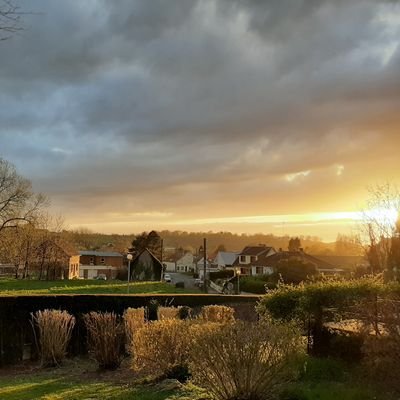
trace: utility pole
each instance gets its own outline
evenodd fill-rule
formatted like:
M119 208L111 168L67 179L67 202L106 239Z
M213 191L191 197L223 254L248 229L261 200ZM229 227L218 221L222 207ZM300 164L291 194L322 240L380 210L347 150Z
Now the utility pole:
M204 289L204 293L206 293L208 292L207 283L207 241L205 237L203 240L203 263L204 279L204 283L203 285Z
M163 281L164 273L163 255L163 240L161 237L160 244L161 248L160 253L160 259L162 267L161 274L161 281Z

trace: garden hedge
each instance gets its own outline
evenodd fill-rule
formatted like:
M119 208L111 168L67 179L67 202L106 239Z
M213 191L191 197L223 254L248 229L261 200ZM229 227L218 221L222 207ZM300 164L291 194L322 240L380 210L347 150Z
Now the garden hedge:
M118 314L122 315L125 309L131 307L135 308L146 307L152 302L157 301L160 306L187 306L197 310L205 305L220 304L234 307L239 317L252 319L256 318L255 306L260 297L256 296L239 296L204 294L147 294L125 295L111 295L105 294L93 295L89 294L69 295L53 295L0 296L0 366L12 364L25 358L29 358L29 354L24 355L24 351L35 355L35 340L31 323L31 313L46 309L55 309L66 310L77 318L69 350L73 354L85 354L87 350L85 325L82 320L82 315L91 311L113 311Z

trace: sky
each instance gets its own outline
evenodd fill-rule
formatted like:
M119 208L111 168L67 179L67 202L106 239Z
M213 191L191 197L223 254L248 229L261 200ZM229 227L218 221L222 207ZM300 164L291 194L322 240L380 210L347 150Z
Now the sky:
M400 2L372 0L298 0L139 0L85 0L14 0L23 12L23 31L0 43L0 156L15 164L20 173L31 180L35 189L49 195L54 212L62 213L69 228L85 227L98 232L129 233L155 229L315 235L325 240L334 240L338 232L352 233L357 213L363 205L369 186L385 182L400 183Z

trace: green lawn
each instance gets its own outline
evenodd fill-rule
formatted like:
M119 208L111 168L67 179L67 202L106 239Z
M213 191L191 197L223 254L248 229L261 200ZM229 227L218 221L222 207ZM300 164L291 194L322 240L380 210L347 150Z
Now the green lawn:
M41 281L35 280L0 279L0 295L31 294L127 294L127 283L120 281L84 280ZM189 290L176 288L173 284L169 284L164 282L132 282L130 285L130 293L189 293Z
M135 374L129 370L129 364L116 371L98 372L94 363L86 359L77 359L75 360L67 360L64 365L59 368L43 369L32 367L22 371L13 371L1 370L0 381L0 400L7 400L98 400L175 400L196 399L201 391L197 388L189 386L184 387L177 382L169 381L151 385L141 385L135 384Z

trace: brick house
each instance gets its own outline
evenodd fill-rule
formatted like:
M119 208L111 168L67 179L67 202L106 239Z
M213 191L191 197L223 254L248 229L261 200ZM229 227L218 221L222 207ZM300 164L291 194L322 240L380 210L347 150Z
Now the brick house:
M79 264L80 268L79 275L80 278L89 279L93 279L99 276L99 275L103 275L107 277L107 279L115 279L118 271L122 268L123 264L123 254L116 252L87 251L86 251L79 251Z

